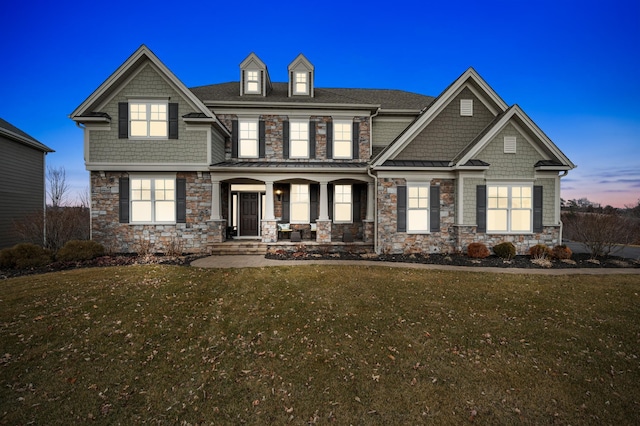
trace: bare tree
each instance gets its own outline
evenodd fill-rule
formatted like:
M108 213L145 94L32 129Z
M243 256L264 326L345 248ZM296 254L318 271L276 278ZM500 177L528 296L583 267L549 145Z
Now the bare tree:
M66 200L69 189L69 185L66 180L66 171L63 165L62 167L56 168L49 166L47 169L47 176L46 176L48 184L47 192L51 206L55 208L61 207Z

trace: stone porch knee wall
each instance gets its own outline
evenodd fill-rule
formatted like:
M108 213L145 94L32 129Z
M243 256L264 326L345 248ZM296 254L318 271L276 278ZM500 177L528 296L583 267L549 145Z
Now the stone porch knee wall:
M378 247L379 253L399 254L404 253L445 253L454 252L456 248L456 234L454 229L455 217L455 181L451 179L431 179L431 185L440 185L440 231L426 234L413 234L405 232L397 232L397 186L406 184L405 179L398 179L380 178L378 182Z
M212 243L224 241L220 225L209 221L211 210L211 185L209 172L178 172L176 178L185 178L187 186L187 219L185 223L154 225L139 225L119 223L119 177L128 177L128 173L114 172L91 172L91 211L92 239L102 244L109 250L114 252L129 253L144 251L164 252L177 250L186 253L206 253Z
M494 246L503 242L510 242L514 244L518 255L523 255L528 254L530 247L541 244L551 247L560 244L560 226L544 226L542 233L526 234L489 234L476 232L476 226L454 226L457 237L458 245L457 250L466 254L468 245L474 242L484 243L491 251Z

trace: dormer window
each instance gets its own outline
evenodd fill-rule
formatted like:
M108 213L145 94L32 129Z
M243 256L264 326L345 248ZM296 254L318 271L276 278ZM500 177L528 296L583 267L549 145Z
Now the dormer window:
M270 80L268 71L266 65L252 52L240 65L240 97L246 94L267 96L271 90L272 86Z
M294 94L298 94L308 95L308 80L306 72L295 72L294 75L295 80L294 87Z
M260 87L259 72L256 70L250 70L246 72L245 76L246 80L246 84L245 93L260 93Z

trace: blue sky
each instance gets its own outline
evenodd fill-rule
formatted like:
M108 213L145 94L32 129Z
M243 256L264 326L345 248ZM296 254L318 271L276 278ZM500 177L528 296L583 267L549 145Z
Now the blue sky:
M74 194L85 191L89 183L83 160L83 134L67 116L142 44L146 44L188 87L238 80L238 64L253 51L268 65L272 81L286 81L286 66L302 52L316 67L316 87L394 88L436 96L471 65L509 105L517 103L578 167L562 180L562 197L566 199L586 198L619 207L637 203L640 198L640 2L636 0L589 1L478 1L439 2L423 1L365 2L330 1L318 2L171 2L59 2L39 1L4 3L0 40L0 116L57 151L46 158L50 166L64 166Z

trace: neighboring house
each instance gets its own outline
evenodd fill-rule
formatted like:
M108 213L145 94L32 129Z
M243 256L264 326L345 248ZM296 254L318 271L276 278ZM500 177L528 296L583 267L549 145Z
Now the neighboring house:
M44 214L46 197L45 182L45 174L46 170L45 159L46 154L54 151L6 121L0 118L0 249L10 247L21 242L15 231L14 225L16 221L22 220L38 213L43 214L32 218L44 221Z
M320 88L315 86L315 67L301 54L288 65L288 82L272 83L266 65L253 53L239 64L239 81L188 88L146 47L142 46L70 115L73 120L84 126L85 162L91 174L92 220L93 238L120 251L133 251L142 244L150 244L159 252L179 244L187 252L206 252L229 238L251 238L274 244L290 232L278 232L281 224L300 232L305 242L342 246L345 235L382 253L464 251L470 242L514 242L520 254L536 243L553 245L561 242L560 201L560 177L575 166L517 105L508 106L471 67L436 98L397 90Z

